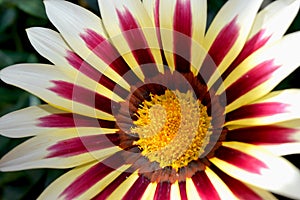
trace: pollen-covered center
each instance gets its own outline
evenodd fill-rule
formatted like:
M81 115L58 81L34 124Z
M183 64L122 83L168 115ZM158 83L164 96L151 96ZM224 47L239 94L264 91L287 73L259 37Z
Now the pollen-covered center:
M204 152L204 150L209 141L210 135L212 134L211 127L211 117L208 116L206 106L203 106L200 101L195 99L192 92L182 93L178 91L174 91L166 90L164 95L150 95L151 100L142 102L136 114L138 118L134 123L135 127L130 128L132 133L138 134L139 140L135 141L134 144L139 146L142 152L142 155L148 158L152 162L158 162L161 167L170 166L177 170L182 167L186 167L190 161L197 160Z

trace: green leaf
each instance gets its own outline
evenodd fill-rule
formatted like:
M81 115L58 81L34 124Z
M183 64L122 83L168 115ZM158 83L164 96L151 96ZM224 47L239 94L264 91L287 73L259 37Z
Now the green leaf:
M0 65L0 69L9 65L11 65L15 63L19 63L24 62L34 63L38 61L38 60L35 54L24 52L17 52L4 50L0 50L0 61L1 59Z
M17 0L12 1L14 2L19 9L33 16L40 18L47 19L47 18L44 6L41 0L27 0L23 1Z
M15 9L13 8L2 8L4 9L0 9L1 12L0 17L0 32L3 32L4 30L15 22L17 15L17 13Z

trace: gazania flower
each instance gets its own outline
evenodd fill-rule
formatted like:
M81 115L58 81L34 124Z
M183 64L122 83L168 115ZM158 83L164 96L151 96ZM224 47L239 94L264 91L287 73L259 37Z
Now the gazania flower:
M278 0L259 11L262 0L229 0L220 10L206 31L206 0L99 0L101 18L78 6L68 2L56 0L46 0L45 4L47 15L59 32L43 28L29 28L27 32L31 43L38 52L54 64L18 64L1 70L1 79L7 83L20 87L38 96L48 104L28 108L8 114L0 119L0 131L2 135L14 138L33 136L3 157L0 162L1 172L37 168L74 168L55 181L41 194L40 199L161 199L275 199L271 192L294 198L300 198L300 171L280 155L300 153L300 108L298 102L300 92L297 88L272 92L273 88L300 65L300 32L283 35L299 10L299 0Z

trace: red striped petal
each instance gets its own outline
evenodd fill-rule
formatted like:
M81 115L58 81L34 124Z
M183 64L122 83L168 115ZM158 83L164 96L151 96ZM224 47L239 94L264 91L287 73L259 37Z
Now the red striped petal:
M66 199L73 199L79 196L89 189L91 187L110 173L116 169L112 168L105 164L102 163L108 163L106 162L113 163L115 164L113 166L119 167L123 164L123 160L120 159L117 155L108 158L101 163L97 164L84 173L80 176L61 193L60 197L64 197Z
M236 67L237 66L246 58L254 52L265 45L269 40L271 36L268 36L268 38L265 34L265 30L260 30L260 31L247 41L244 46L240 54L239 55L225 72L223 76L222 76L224 80Z
M213 43L209 50L209 54L213 59L214 61L217 66L220 64L236 41L239 35L239 31L240 29L237 23L237 17L235 17L232 21L227 24L220 32Z
M239 108L238 109L228 113L226 117L226 121L232 121L237 120L250 118L265 117L287 112L286 109L289 105L283 103L275 102L264 102L262 103L257 103L243 106Z
M226 89L227 101L228 105L234 101L254 88L258 86L266 81L272 76L273 72L277 70L280 66L275 65L274 61L273 60L269 60L261 63L246 73Z
M263 199L248 187L243 183L240 181L229 176L217 168L215 167L214 166L213 170L224 182L229 188L235 196L239 199L243 199L248 200L246 199L257 200L263 200Z
M296 142L296 140L292 138L293 134L298 130L292 128L282 127L274 125L269 125L267 126L260 126L241 128L228 131L227 135L226 136L227 140L232 141L238 141L247 143L258 144L276 144L283 143Z
M204 171L200 171L202 172L197 172L192 178L192 179L197 190L202 200L208 200L212 199L217 200L221 198L211 182L209 178Z
M60 128L85 127L90 127L109 128L114 128L115 126L115 122L113 121L109 121L92 118L86 117L81 115L70 113L59 113L57 114L52 114L38 119L40 122L37 126L43 127Z
M130 12L126 7L124 7L124 11L121 11L117 10L117 13L122 31L124 31L123 35L128 43L129 47L132 49L132 53L136 60L139 65L141 66L145 64L151 64L156 63L154 58L151 52L148 44L143 32L138 28L142 28L140 27L139 27L138 23ZM143 67L141 68L146 77L152 77L158 74L158 70L156 67L152 67L148 69L148 67Z
M102 60L112 69L122 77L129 83L131 84L135 84L139 79L138 78L134 76L127 79L126 78L128 76L123 76L127 73L130 72L130 68L122 57L116 49L111 43L111 42L94 31L89 29L87 29L85 33L80 35L82 39L83 39L90 50L91 50Z
M187 195L186 186L186 182L185 181L183 182L179 182L179 187L181 200L187 200L188 199Z
M55 85L55 86L48 89L54 92L60 96L64 98L78 102L88 106L102 111L107 113L112 114L112 110L113 104L118 105L116 103L104 96L95 92L69 82L61 81L52 81ZM115 107L113 107L117 109L119 108Z
M101 200L105 199L111 195L119 185L127 179L127 178L132 174L128 172L124 172L121 174L112 182L103 190L96 196L92 199L95 200Z
M251 38L246 42L242 50L238 56L233 62L226 70L222 75L222 80L225 80L232 71L245 59L254 52L262 47L268 42L271 37L272 36L267 37L265 34L265 30L261 30L257 33ZM221 85L217 83L218 82L212 87L216 89Z
M111 147L113 147L119 144L119 135L117 134L104 134L102 135L98 134L100 135L86 136L78 137L60 141L54 145L50 146L47 150L50 152L47 158L60 157L67 157L82 154L88 152L99 150Z
M172 51L177 53L174 55L175 69L180 72L185 73L190 71L190 61L189 63L191 56L191 44L192 42L190 38L191 38L192 34L192 19L191 4L190 0L184 1L180 0L176 2L175 10L173 18L174 18L173 26L174 28L174 35L173 33L174 41L174 47L173 45L174 51ZM189 37L182 37L180 33L181 33L187 36Z
M171 187L171 183L169 182L161 182L157 184L157 187L155 192L154 199L160 199L169 200L170 198Z
M260 174L261 169L268 168L268 166L260 160L250 155L234 149L228 147L222 146L215 152L215 157L225 161L226 162L243 169L249 172L253 173Z
M147 187L150 183L150 180L144 176L142 174L135 182L127 192L125 196L121 198L124 200L129 200L133 198L134 196L134 199L140 199L143 195Z

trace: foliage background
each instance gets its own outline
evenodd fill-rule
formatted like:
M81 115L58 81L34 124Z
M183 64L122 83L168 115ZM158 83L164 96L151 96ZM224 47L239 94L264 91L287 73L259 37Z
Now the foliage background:
M55 29L50 23L46 16L42 0L0 0L0 70L5 67L17 63L34 63L38 62L45 63L50 63L37 54L31 46L27 37L25 29L31 27L40 26ZM43 190L46 186L67 170L41 169L16 172L0 172L0 199L5 200L18 200L35 199ZM41 103L39 99L28 93L22 90L6 84L0 81L0 116L15 110ZM300 88L300 70L297 70L280 84L276 89L292 88ZM0 158L18 144L26 139L11 139L0 136ZM208 0L209 17L209 22L226 0ZM99 13L96 0L79 0L73 2L81 5L96 13ZM300 16L299 13L288 32L293 32L300 29ZM300 155L294 155L286 157L300 169Z

